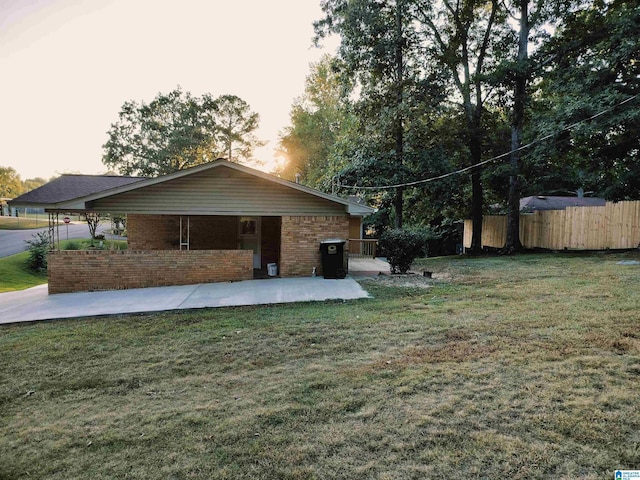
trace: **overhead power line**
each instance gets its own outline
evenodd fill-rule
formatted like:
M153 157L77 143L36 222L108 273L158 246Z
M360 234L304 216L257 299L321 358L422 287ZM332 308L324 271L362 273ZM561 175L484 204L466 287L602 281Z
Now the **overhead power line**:
M419 180L392 185L372 186L356 186L337 183L337 187L362 190L383 190L414 186L440 180L451 176L460 174L495 161L509 156L513 153L522 151L529 148L534 145L554 137L559 134L573 129L584 123L606 114L623 105L637 98L640 94L636 94L622 101L617 104L587 118L574 123L558 131L534 140L518 148L469 166L437 176Z

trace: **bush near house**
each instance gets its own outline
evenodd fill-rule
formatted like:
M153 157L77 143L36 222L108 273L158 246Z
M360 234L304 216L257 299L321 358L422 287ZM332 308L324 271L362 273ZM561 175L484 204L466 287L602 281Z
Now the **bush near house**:
M427 252L427 241L433 237L433 233L429 230L425 228L417 229L396 229L388 230L381 235L378 244L390 265L391 273L406 273L415 259L421 256L426 256Z
M47 269L47 255L50 249L50 241L47 233L43 232L39 232L36 234L32 235L32 240L27 240L29 256L27 262L28 268L32 271L40 273L46 273Z

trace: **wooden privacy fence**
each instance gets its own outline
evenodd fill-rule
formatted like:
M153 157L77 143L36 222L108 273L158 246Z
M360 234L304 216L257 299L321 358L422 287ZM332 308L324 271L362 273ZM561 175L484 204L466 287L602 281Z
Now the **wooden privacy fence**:
M603 207L568 207L564 210L555 210L537 211L531 214L520 214L520 240L525 248L539 248L555 250L596 250L637 248L640 244L640 201L625 201L615 203L609 202ZM483 216L482 247L503 248L506 239L507 215ZM464 247L468 249L471 245L472 229L472 220L464 220Z

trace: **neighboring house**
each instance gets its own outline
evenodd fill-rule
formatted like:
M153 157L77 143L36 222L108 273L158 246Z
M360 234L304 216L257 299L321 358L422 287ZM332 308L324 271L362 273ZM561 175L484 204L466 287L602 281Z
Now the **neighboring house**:
M535 211L552 210L564 210L568 207L602 207L606 205L606 200L601 198L566 196L541 196L533 196L525 197L520 199L520 209L521 213L530 213Z
M0 216L8 216L10 212L9 207L7 202L13 200L10 198L0 198Z
M52 217L74 212L91 212L127 214L128 251L72 251L52 252L49 259L49 292L53 293L241 280L253 278L254 269L266 269L268 264L277 264L281 277L310 276L315 267L317 273L322 274L319 243L329 238L348 239L350 232L360 231L362 218L374 212L372 208L224 160L219 160L157 178L103 177L122 180L123 184L105 188L98 179L94 190L68 191L65 199L44 190L40 199ZM12 204L23 205L25 195L14 200ZM47 185L28 193L37 195Z

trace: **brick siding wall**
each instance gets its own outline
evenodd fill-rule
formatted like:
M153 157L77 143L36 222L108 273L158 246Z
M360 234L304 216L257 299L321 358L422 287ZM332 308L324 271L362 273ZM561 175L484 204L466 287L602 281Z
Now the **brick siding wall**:
M149 215L129 214L127 220L128 240L129 250L179 250L180 223L180 217L172 215ZM189 250L222 250L238 248L238 221L236 216L188 216L190 244ZM183 219L185 232L186 230L187 215Z
M160 250L138 251L69 251L51 252L48 259L49 281L49 294L85 291L110 290L148 287L246 280L253 278L253 253L249 250L199 250L193 251Z
M179 250L180 225L179 220L179 216L161 215L143 215L129 214L127 217L127 232L128 248L131 250Z
M331 238L347 239L349 234L349 216L283 216L281 226L281 236L280 275L284 277L310 276L313 268L316 267L318 276L322 274L321 259L319 248L321 241Z

